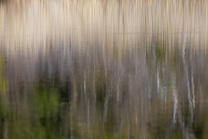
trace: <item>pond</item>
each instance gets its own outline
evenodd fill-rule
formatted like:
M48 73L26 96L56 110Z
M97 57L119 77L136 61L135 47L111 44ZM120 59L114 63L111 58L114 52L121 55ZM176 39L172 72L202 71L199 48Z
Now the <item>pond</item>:
M2 0L0 4L0 132L0 138L7 139L109 139L206 139L208 135L208 84L208 35L208 1L199 0L186 1L182 0L66 0Z

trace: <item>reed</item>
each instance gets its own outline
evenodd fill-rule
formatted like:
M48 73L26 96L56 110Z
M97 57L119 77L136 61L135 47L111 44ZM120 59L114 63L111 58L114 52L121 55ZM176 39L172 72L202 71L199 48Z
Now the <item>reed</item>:
M163 34L163 36L169 36L170 41L177 40L182 42L181 37L185 28L188 28L189 38L196 44L201 43L206 44L208 27L207 20L207 1L200 0L186 1L175 1L161 0L155 1L151 0L115 1L117 0L107 1L93 0L81 1L71 1L62 0L58 2L52 1L39 1L35 0L27 3L15 4L10 3L6 5L1 3L0 11L1 9L0 18L0 34L1 42L9 49L16 47L19 49L25 50L25 46L29 51L31 45L34 45L37 50L41 43L45 44L40 49L46 49L45 42L51 40L55 41L66 38L73 38L73 42L83 42L90 39L94 36L98 37L100 42L104 42L104 40L108 39L111 45L113 40L119 43L123 43L124 40L127 43L131 42L138 43L143 36L149 36L159 34ZM13 42L18 42L22 45L13 44ZM140 39L134 37L137 33ZM36 39L34 44L32 39Z

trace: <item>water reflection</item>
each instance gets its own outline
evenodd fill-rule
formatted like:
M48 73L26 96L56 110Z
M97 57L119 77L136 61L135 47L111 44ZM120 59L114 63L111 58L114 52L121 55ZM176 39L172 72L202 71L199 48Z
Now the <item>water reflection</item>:
M72 138L96 138L120 138L207 138L208 123L206 102L208 98L207 93L207 48L207 14L207 1L200 0L184 1L143 0L121 1L82 0L78 1L74 0L51 0L45 1L36 0L32 1L5 1L0 4L0 98L0 128L0 136L5 139L12 138Z

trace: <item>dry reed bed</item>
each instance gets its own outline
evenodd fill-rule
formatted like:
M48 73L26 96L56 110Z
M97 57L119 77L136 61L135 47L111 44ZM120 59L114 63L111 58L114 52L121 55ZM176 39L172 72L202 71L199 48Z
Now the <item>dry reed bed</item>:
M52 0L50 1L31 1L23 3L18 2L18 1L0 5L0 40L2 45L10 54L20 49L24 53L37 53L40 48L42 52L45 52L49 45L48 42L55 43L63 42L64 46L68 47L69 39L75 48L87 49L86 48L85 42L92 43L96 41L102 46L112 47L114 41L120 46L128 47L128 44L137 44L145 39L150 40L152 36L158 37L162 39L167 38L169 42L177 41L177 42L182 43L184 38L184 34L187 33L189 39L195 47L200 44L207 45L208 18L207 1L200 0L188 1L180 1L156 0L158 1L149 0L118 1L114 0L110 1L90 0L69 1L65 0L59 1ZM58 45L53 45L56 47L61 47Z

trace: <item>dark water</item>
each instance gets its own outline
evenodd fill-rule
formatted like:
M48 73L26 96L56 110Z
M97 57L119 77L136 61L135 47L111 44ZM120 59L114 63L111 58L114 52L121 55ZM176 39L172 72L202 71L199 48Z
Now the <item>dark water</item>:
M208 135L208 74L208 57L207 53L208 39L208 2L203 0L182 1L174 0L170 1L166 0L123 0L118 1L114 0L105 1L97 0L46 0L14 1L3 1L0 5L0 123L0 138L7 139L125 139L206 139Z

